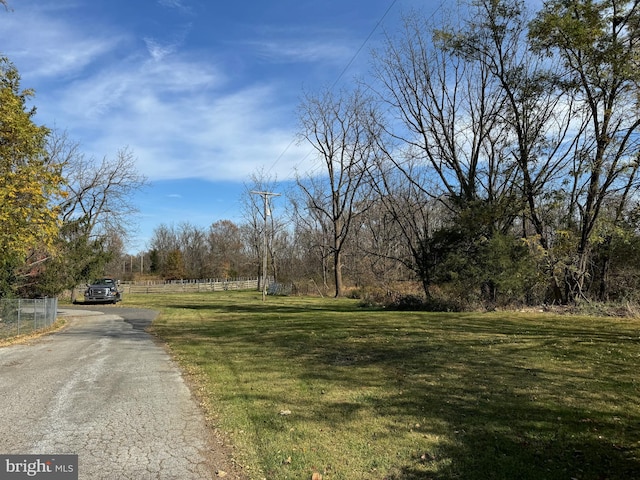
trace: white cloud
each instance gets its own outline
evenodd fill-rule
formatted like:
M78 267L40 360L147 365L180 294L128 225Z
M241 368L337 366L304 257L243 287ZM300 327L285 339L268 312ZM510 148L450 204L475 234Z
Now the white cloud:
M73 27L51 15L49 10L28 9L3 16L2 35L3 50L19 68L22 74L36 81L47 78L69 78L81 71L101 57L113 51L128 40L124 34L94 27L90 32L77 26Z
M92 144L92 151L102 151L124 141L137 155L139 168L152 179L201 178L215 180L231 180L242 181L261 167L274 168L282 180L293 173L294 164L300 157L295 148L289 148L286 155L276 163L276 159L287 149L293 137L292 131L274 126L275 120L267 113L278 110L270 103L274 93L268 88L247 88L228 95L215 95L204 93L177 97L169 101L161 101L156 93L148 92L113 114L108 122L96 121L95 128L102 128L102 136Z
M158 42L150 38L145 38L144 40L148 50L152 58L157 61L161 61L168 55L175 52L177 47L175 44L162 45Z
M38 87L35 100L40 122L67 130L71 138L80 142L86 153L97 158L115 155L120 148L128 147L138 159L138 170L152 180L190 178L243 181L261 168L283 180L289 179L307 152L291 144L295 131L292 107L279 102L281 90L263 80L243 85L212 56L198 56L184 52L183 43L186 31L167 42L149 37L137 40L126 32L68 22L47 16L45 11L29 15L29 25L13 25L7 32L12 37L13 51L27 66L23 76L47 85L44 93ZM262 52L279 52L281 58L319 60L345 55L338 46L330 48L290 43L288 47L274 44L262 45ZM164 6L183 6L182 2L163 1Z
M148 51L152 58L157 61L162 61L168 56L178 51L178 49L182 46L192 27L192 23L187 23L181 27L181 28L173 37L171 41L162 41L149 37L145 37L144 40Z
M315 41L311 41L301 42L297 40L282 40L276 41L269 41L251 42L250 45L255 48L259 55L272 61L279 62L323 62L338 63L342 64L353 55L354 50L343 43Z
M190 7L186 6L183 0L158 0L158 4L165 7L169 8L173 8L181 10L185 12L190 12Z
M243 43L256 53L256 55L273 63L326 63L343 65L351 58L358 47L358 40L353 37L350 32L338 29L329 29L310 26L283 26L263 25L252 29L253 35Z
M150 59L129 59L104 68L96 74L74 81L46 104L47 111L56 113L55 123L80 134L83 146L93 156L113 155L120 147L129 146L138 159L138 168L152 180L190 177L242 181L262 166L271 167L293 139L293 130L278 126L287 115L277 103L278 90L265 84L233 88L229 78L205 62L180 58L176 55L168 55L161 61ZM293 173L294 147L275 164L279 178L285 178Z

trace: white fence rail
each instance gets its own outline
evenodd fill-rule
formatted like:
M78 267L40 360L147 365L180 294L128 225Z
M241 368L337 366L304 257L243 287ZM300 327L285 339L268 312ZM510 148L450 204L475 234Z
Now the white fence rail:
M58 298L43 298L41 299L0 299L0 338L6 338L26 334L48 327L55 322L57 316Z
M182 280L162 282L163 281L145 281L121 282L119 287L123 294L123 298L126 303L126 295L131 294L177 293L213 292L217 291L240 290L259 290L259 278L253 278L251 279L218 280L214 279L194 280ZM82 302L84 298L84 292L87 286L78 286L71 292L69 292L70 296L78 302ZM267 279L267 286L272 283L272 279Z
M232 290L257 290L259 285L257 277L256 279L233 280L224 281L220 280L192 280L165 282L145 282L121 283L120 287L124 295L131 293L139 294L152 293L203 292L223 291Z

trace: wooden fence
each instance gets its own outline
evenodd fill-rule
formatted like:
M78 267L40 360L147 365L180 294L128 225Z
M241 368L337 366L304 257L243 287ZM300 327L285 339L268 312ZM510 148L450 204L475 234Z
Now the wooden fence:
M160 281L156 282L152 281L121 282L119 287L123 295L132 294L172 293L205 292L223 291L234 290L259 290L259 281L257 277L253 279L223 280L188 280L165 282ZM86 286L79 286L74 289L74 296L72 297L70 291L65 294L81 303ZM63 294L61 297L67 297Z
M187 292L206 292L236 290L258 290L259 282L257 278L256 279L234 280L223 281L217 280L211 280L164 282L130 282L120 284L120 288L124 294L174 293Z

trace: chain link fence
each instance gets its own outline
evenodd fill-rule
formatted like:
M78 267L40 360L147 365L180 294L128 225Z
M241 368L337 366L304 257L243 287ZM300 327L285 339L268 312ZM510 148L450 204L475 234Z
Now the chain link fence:
M57 316L58 298L43 298L41 299L0 299L0 339L7 338L30 333L48 327L55 322Z

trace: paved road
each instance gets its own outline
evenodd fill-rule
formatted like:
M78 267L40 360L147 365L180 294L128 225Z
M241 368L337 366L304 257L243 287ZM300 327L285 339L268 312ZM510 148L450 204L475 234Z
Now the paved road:
M103 314L80 309L70 309L62 312L70 315L68 328L26 344L0 348L0 454L79 454L79 478L88 480L115 479L159 479L202 480L214 478L216 469L226 470L201 413L175 365L165 351L143 329L156 315L151 311L106 306Z

